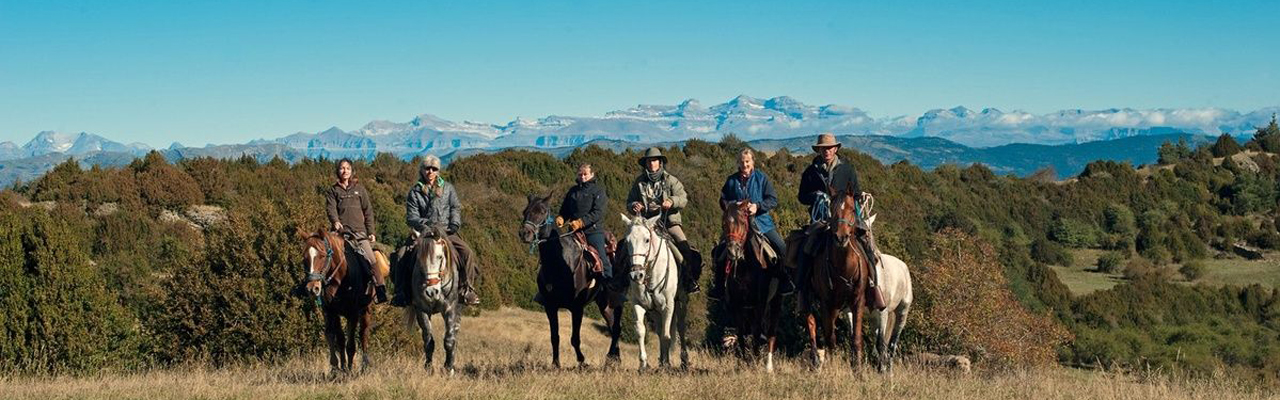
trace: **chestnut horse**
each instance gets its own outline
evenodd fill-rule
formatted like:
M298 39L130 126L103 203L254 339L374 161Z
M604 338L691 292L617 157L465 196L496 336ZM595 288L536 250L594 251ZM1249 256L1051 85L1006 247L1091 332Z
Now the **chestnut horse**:
M776 346L776 332L781 310L781 296L778 292L778 282L767 268L781 268L783 264L770 265L761 247L770 245L766 239L749 240L757 234L753 231L747 202L731 202L723 205L722 227L724 232L721 242L713 251L717 268L723 268L725 273L725 294L723 300L727 311L733 318L736 336L726 336L723 344L727 349L736 346L739 356L755 356L762 340L767 347L765 366L767 372L773 372L773 356Z
M862 329L864 313L867 306L867 294L871 268L862 248L857 242L858 227L857 198L843 191L837 192L833 204L833 225L829 231L821 234L825 235L823 246L814 258L809 282L800 283L809 285L809 295L819 303L822 316L822 327L825 345L829 348L834 348L836 344L835 322L846 307L852 315L851 321L852 347L850 358L851 365L856 369L863 360ZM820 367L824 358L819 350L817 338L817 321L811 312L806 318L814 366Z
M579 290L574 283L574 272L564 259L562 251L561 234L553 225L554 216L549 205L551 194L544 197L529 194L527 207L523 210L523 220L519 235L523 242L538 250L540 265L537 279L538 291L549 324L554 366L560 367L558 311L566 308L571 312L572 324L571 344L574 348L579 366L586 366L585 357L581 350L580 331L585 306L594 301L605 319L611 341L605 362L615 363L620 361L619 341L621 334L622 310L622 295L609 290L603 282Z
M322 310L325 322L324 330L329 349L331 373L350 373L358 342L363 371L370 367L367 350L368 335L371 323L371 306L373 302L372 277L368 276L364 268L348 268L348 257L360 257L353 252L348 255L345 241L335 232L320 231L309 234L299 228L298 234L304 241L303 253L306 276L306 290L315 297ZM342 318L346 319L345 331L342 325Z

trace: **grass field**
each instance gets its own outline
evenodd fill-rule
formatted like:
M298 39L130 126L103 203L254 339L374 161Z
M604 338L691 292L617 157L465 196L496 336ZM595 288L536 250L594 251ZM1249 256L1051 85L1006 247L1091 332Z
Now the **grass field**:
M1124 280L1123 276L1118 273L1111 274L1101 273L1094 270L1098 258L1105 251L1090 249L1072 250L1073 260L1073 266L1051 266L1060 279L1074 295L1079 296L1088 294L1095 291L1108 289L1118 284Z
M903 365L891 376L877 374L869 367L854 373L845 362L834 361L816 373L794 360L783 360L775 374L765 374L760 367L696 352L688 372L666 371L638 373L635 346L625 346L623 364L614 368L601 368L607 339L595 330L584 330L584 344L591 367L555 370L550 367L545 318L541 313L505 308L464 320L459 347L459 372L454 378L424 371L419 347L392 354L375 354L372 372L331 380L321 351L277 365L250 365L218 369L198 367L169 369L130 374L111 373L85 377L0 377L0 399L156 399L179 398L226 399L341 399L345 398L450 399L529 398L533 399L678 398L700 399L851 398L972 399L1202 399L1267 398L1262 394L1234 384L1208 380L1183 380L1155 375L1125 375L1054 367L1032 370L1006 371L976 370L970 375ZM573 360L566 336L562 358Z
M1184 282L1179 274L1175 274L1175 280L1189 284L1204 284L1216 286L1228 285L1245 286L1255 284L1271 287L1280 287L1280 252L1266 252L1264 260L1249 260L1238 257L1202 260L1206 266L1204 276L1193 282ZM1071 251L1074 258L1072 267L1051 266L1061 280L1075 296L1085 295L1095 291L1108 289L1124 281L1122 273L1105 274L1095 271L1096 260L1106 251L1091 249L1078 249ZM1170 265L1175 271L1180 265Z

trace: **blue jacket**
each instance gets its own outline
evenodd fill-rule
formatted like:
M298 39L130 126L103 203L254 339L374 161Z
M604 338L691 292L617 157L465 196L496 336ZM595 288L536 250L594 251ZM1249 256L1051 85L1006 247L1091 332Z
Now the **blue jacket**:
M722 189L721 203L737 201L745 199L758 206L756 214L754 218L756 226L760 233L766 233L776 229L775 224L768 212L777 207L778 202L775 190L767 176L756 168L744 183L740 178L740 173L736 172L728 177Z

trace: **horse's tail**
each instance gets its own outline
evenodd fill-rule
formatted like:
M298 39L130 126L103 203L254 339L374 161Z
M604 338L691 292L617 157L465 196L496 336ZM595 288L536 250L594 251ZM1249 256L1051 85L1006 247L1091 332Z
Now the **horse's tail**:
M404 309L403 313L402 322L403 326L410 332L414 332L416 327L418 329L416 318L416 308L411 305L403 308Z

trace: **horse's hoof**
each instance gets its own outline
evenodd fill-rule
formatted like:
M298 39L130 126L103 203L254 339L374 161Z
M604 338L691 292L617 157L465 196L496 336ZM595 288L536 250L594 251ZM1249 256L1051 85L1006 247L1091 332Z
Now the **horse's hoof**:
M451 367L447 368L447 376L450 377L454 377L455 375L455 369Z

